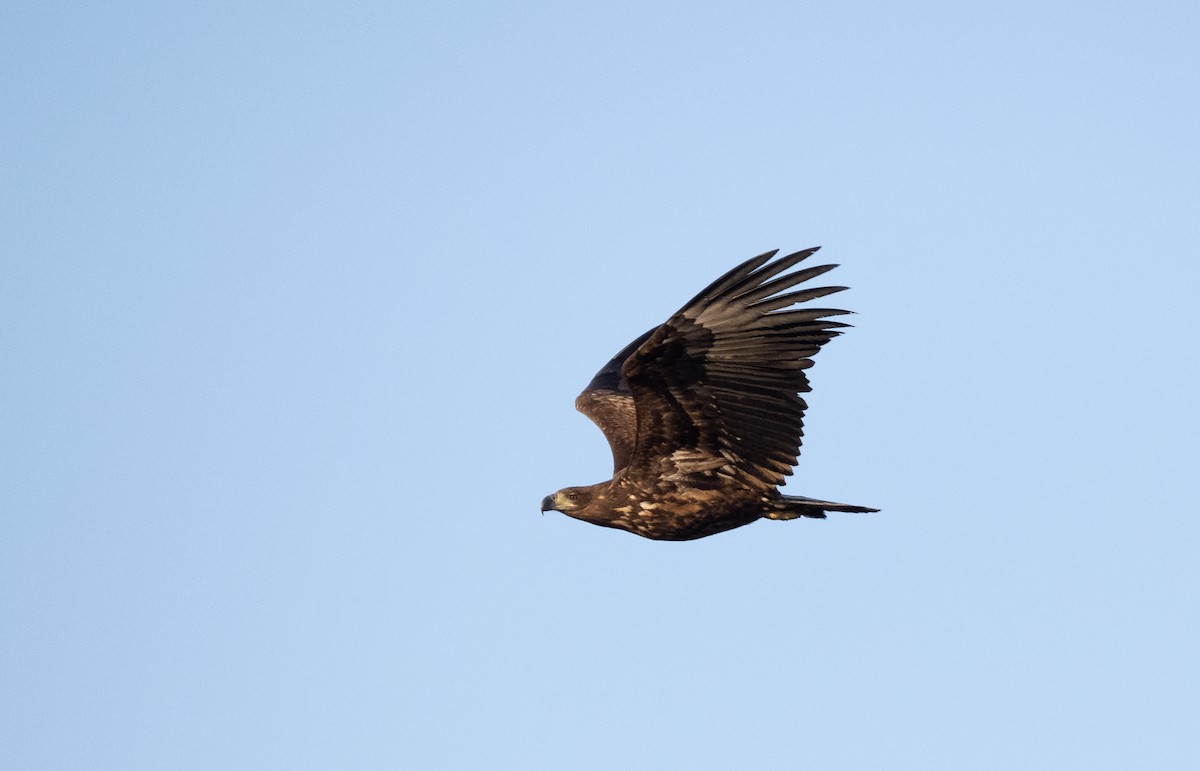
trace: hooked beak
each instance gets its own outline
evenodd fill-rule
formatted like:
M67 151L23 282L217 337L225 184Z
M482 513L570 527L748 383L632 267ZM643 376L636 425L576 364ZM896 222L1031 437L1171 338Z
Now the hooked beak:
M544 497L541 503L541 510L543 513L547 511L556 510L555 496L552 495Z

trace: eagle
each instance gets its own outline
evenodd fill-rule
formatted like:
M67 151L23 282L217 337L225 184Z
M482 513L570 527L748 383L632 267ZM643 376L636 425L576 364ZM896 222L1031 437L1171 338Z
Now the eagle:
M825 518L827 512L873 512L877 509L785 494L778 490L798 460L806 403L798 393L811 391L806 373L819 349L849 325L828 319L851 311L797 305L847 289L838 285L786 291L838 267L829 263L788 272L819 250L815 247L777 258L778 250L769 251L740 264L709 285L661 325L633 340L600 370L576 400L576 407L602 430L611 448L615 467L611 481L563 489L542 499L541 509L656 540L693 540L726 531L763 519Z

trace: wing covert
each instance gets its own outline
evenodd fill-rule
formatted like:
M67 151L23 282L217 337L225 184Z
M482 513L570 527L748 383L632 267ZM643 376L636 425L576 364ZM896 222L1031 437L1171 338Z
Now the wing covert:
M576 409L593 421L604 434L610 445L614 460L614 474L627 466L636 442L636 414L633 395L621 371L625 360L654 333L653 328L637 338L618 353L597 373L575 402Z

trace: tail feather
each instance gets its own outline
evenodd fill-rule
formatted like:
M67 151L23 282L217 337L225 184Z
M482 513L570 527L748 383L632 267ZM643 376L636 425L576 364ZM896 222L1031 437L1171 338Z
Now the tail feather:
M802 517L817 518L826 518L826 512L873 513L878 511L878 509L815 499L799 496L785 496L773 502L773 508L765 516L771 519L780 520L788 520Z

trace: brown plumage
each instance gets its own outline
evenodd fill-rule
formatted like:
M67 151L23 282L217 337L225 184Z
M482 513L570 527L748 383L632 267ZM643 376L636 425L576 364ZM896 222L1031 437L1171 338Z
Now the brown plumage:
M557 510L574 518L660 540L690 540L732 529L760 519L824 518L827 511L872 512L876 509L782 494L776 489L791 472L800 451L805 403L798 393L811 390L805 373L818 349L849 325L827 319L849 311L821 308L788 309L846 288L826 287L784 291L837 267L827 264L786 273L817 250L813 248L773 260L776 250L742 263L706 288L663 324L636 339L602 368L576 401L576 407L598 425L608 439L615 460L612 480L585 487L566 488L542 500L542 511Z

